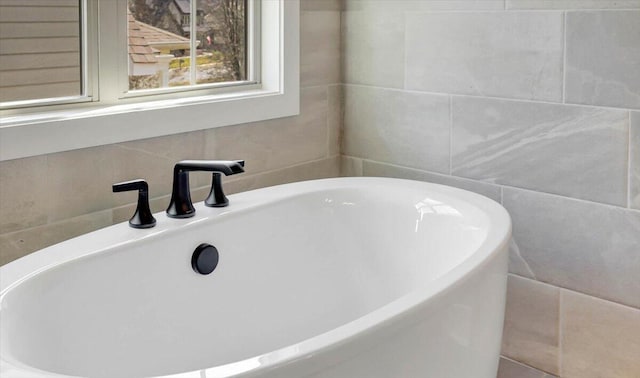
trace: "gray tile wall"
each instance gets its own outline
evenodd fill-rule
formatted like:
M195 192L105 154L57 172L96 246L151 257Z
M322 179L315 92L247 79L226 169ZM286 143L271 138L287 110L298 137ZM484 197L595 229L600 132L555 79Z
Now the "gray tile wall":
M626 11L602 11L566 12L566 53L565 100L569 103L575 103L640 109L640 47L638 43L640 39L640 11L624 10Z
M302 0L301 6L301 115L294 117L207 130L21 159L0 162L0 265L57 242L128 219L135 209L136 193L111 193L111 185L116 182L140 177L149 180L152 211L163 211L167 206L171 189L173 163L182 159L247 159L246 173L225 179L226 193L230 193L299 180L337 176L339 172L340 154L339 138L342 107L340 52L341 48L340 26L342 4L340 0ZM192 174L193 200L203 200L208 192L210 174Z
M514 240L511 247L509 292L499 377L640 377L640 320L640 69L640 0L526 0L480 1L345 0L342 19L344 116L341 170L342 175L400 177L446 184L478 192L503 203L513 218Z
M412 12L406 14L405 31L405 88L411 90L554 101L562 99L562 42L563 14L558 12Z
M513 218L513 234L519 250L519 255L526 263L534 278L541 281L611 300L640 309L640 224L640 212L613 206L603 205L569 198L513 188L505 188L503 194L503 204Z
M627 206L627 149L629 129L628 112L623 110L554 104L453 96L452 148L452 171L453 175L518 187L622 206Z
M449 173L450 102L448 96L376 88L365 86L348 86L344 88L345 100L344 120L350 126L344 129L343 153L375 160L401 164L405 166L425 168L432 171ZM411 143L419 139L422 143Z

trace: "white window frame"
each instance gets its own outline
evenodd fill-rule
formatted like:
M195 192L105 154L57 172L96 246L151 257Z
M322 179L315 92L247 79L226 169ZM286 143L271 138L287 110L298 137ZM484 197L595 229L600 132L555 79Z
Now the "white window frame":
M200 91L182 91L157 97L123 95L118 85L110 85L114 92L105 91L105 83L122 83L123 54L105 54L104 51L122 50L117 38L109 37L109 25L116 25L126 35L126 18L119 17L112 0L99 1L101 35L99 56L88 54L87 60L99 59L99 73L90 72L88 76L93 83L93 102L67 105L61 109L13 114L9 111L0 112L0 161L161 136L295 115L299 113L299 0L260 0L260 35L259 84L216 89L208 93ZM96 84L100 86L102 99L96 99ZM121 67L106 70L102 67ZM90 39L92 31L88 30Z

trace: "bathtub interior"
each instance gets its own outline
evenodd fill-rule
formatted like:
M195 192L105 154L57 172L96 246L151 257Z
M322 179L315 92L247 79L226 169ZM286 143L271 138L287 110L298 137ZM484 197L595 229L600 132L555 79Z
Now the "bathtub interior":
M166 375L227 364L295 344L355 320L444 275L473 254L486 238L491 223L485 213L475 206L443 192L407 188L391 196L387 187L382 185L363 188L341 188L295 194L290 198L229 211L217 216L193 221L189 227L163 230L141 240L120 245L42 271L3 293L1 304L2 358L47 371L74 376L110 377ZM195 275L190 265L191 253L200 242L215 245L220 253L220 265L210 276ZM245 198L239 195L233 198L240 206Z

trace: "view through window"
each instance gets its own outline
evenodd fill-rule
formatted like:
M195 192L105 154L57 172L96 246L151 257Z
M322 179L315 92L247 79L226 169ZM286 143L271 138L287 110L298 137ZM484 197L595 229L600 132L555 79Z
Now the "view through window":
M129 90L134 90L186 86L247 80L247 0L128 0Z
M128 90L194 86L201 88L204 84L241 82L248 80L247 58L248 0L124 0L127 20L127 39L119 48L126 49L128 62ZM0 103L4 106L31 106L93 95L84 91L95 77L86 75L90 68L83 60L83 42L91 48L97 48L95 41L84 41L83 28L85 5L96 0L37 0L0 0ZM97 19L89 17L88 23L99 22L100 14ZM112 54L116 51L100 51L101 54ZM113 68L101 66L100 70Z

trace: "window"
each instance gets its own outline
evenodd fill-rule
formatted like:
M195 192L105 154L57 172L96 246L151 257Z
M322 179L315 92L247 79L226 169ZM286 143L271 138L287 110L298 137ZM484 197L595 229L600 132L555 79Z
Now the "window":
M98 53L123 56L127 63L128 85L120 91L120 98L139 90L164 88L166 93L170 87L189 87L211 83L248 84L257 81L258 74L248 71L248 50L252 48L254 60L258 57L256 27L260 2L253 0L125 0L104 2L103 13L118 13L117 19L126 17L125 30L99 30L99 35L105 34L111 39L115 36L120 45L109 49L99 39L91 36L91 27L101 21L100 13L94 15L90 7L95 7L96 0L0 0L0 90L0 102L7 108L18 106L68 102L73 98L90 97L94 100L106 97L88 90L83 86L90 83L92 78L82 74L96 70L97 59L92 62L84 54ZM106 70L115 68L101 62ZM101 51L97 51L97 46L104 46ZM252 39L248 32L256 33ZM119 54L124 49L128 55Z
M66 92L34 92L19 98L4 98L0 101L5 107L0 110L0 160L4 160L47 153L294 115L299 112L299 45L299 4L296 0L0 0L0 79L13 78L16 85L18 75L7 71L5 62L13 60L15 66L33 71L23 76L37 80L31 88L42 88L45 83L41 78L51 79L51 84L68 84ZM47 46L41 51L16 49L17 53L5 54L10 46ZM15 64L26 56L33 65ZM72 46L57 52L51 49L60 45ZM52 20L17 17L34 17L44 14ZM47 29L49 23L56 24L56 29ZM59 37L50 30L59 30ZM15 12L8 16L8 8Z
M128 0L129 91L220 83L248 82L247 59L248 9L253 4L247 0ZM193 12L198 15L196 24L191 24Z

